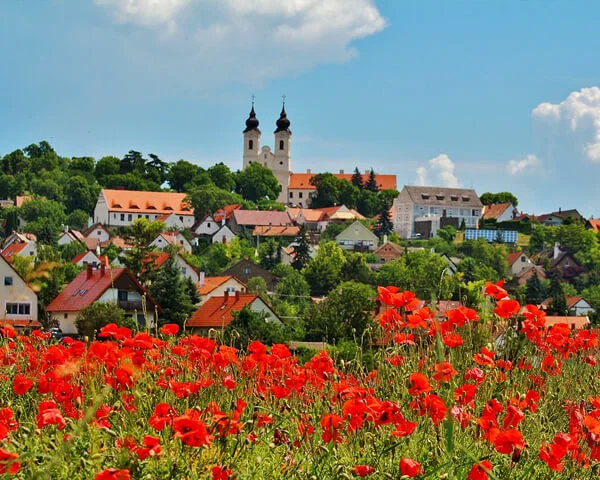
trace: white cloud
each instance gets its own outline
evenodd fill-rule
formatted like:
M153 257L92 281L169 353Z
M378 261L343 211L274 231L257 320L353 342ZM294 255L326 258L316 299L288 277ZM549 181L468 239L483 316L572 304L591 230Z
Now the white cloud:
M435 186L448 187L460 187L461 185L455 174L455 165L454 163L447 154L441 154L428 161L428 167L419 167L416 172L417 174L416 184L423 186L430 184Z
M595 86L590 88L583 88L579 91L570 93L566 99L557 104L546 102L539 104L532 112L533 118L545 126L551 128L550 134L554 136L569 136L576 141L588 159L593 162L600 162L600 88Z
M514 176L523 173L532 173L538 170L541 165L541 161L536 155L532 154L528 154L525 158L517 160L509 160L507 167L509 174Z
M164 69L173 68L187 75L196 74L196 82L203 83L207 78L219 83L227 79L243 83L260 83L271 78L281 77L307 70L319 64L346 61L356 55L356 49L352 45L353 41L377 33L385 28L386 22L372 0L93 0L96 4L109 10L117 23L135 25L154 34L159 41L154 48L145 40L138 45L138 56L153 62L160 56Z

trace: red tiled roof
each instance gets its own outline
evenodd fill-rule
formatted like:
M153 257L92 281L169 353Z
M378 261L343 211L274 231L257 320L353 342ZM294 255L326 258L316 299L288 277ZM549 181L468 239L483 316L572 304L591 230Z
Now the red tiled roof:
M326 218L330 218L335 216L338 212L344 205L338 205L336 206L320 208ZM342 213L342 217L348 215L352 217L352 219L357 220L363 220L366 218L357 211L353 209L348 208L348 212Z
M566 299L567 307L570 308L574 307L579 301L584 300L586 300L581 296L566 296ZM550 297L543 301L541 305L545 307L551 305L554 298Z
M288 211L292 219L295 221L297 221L298 214L299 215L301 212L306 222L317 222L323 220L323 210L319 209L311 209L295 208L289 207Z
M300 227L294 226L256 226L253 232L253 236L257 236L257 235L270 237L293 237L297 236L300 230Z
M483 219L496 219L503 215L507 209L511 207L511 203L501 203L499 204L494 204L486 205L484 209L483 215Z
M588 221L591 227L594 231L599 232L600 230L600 219L589 219Z
M153 259L154 265L154 269L157 269L163 266L169 258L171 254L168 252L151 252L143 258L142 261L143 269L142 267L143 272L148 263L150 263L150 260ZM197 268L191 264L181 255L178 256L195 271L197 271Z
M204 282L201 287L198 288L198 293L201 295L206 295L208 294L229 280L232 279L239 283L243 288L247 288L245 284L240 280L236 277L232 275L228 275L226 276L222 276L204 277Z
M292 221L288 212L274 211L244 210L234 210L233 216L237 225L243 225L253 226L262 225L266 226L270 225L275 226L280 226L291 225Z
M106 270L89 268L78 274L63 290L58 296L54 298L46 308L47 312L76 312L90 305L100 298L104 292L112 286L114 282L123 275L128 275L141 293L146 291L126 268L104 269ZM154 300L146 293L149 303L155 304Z
M0 319L0 327L25 327L40 328L42 323L36 320L26 320L18 319L20 320L12 319Z
M240 295L233 295L218 297L213 297L209 299L202 305L194 313L186 323L187 327L225 328L233 319L233 312L238 311L255 301L259 297L256 295L250 295L242 294Z
M290 176L288 186L289 189L316 190L316 187L311 184L310 181L316 174L310 173L291 173ZM377 185L380 190L397 189L396 175L382 174L376 174L376 181ZM353 174L333 174L336 178L351 181ZM366 183L369 179L369 173L362 174L363 182Z
M13 255L18 254L29 244L25 242L15 242L10 245L2 251L1 255L6 259L10 261L13 256Z
M215 222L220 222L223 220L223 216L227 220L232 216L233 211L242 209L241 205L237 204L230 204L232 205L227 205L222 208L215 211L212 216Z
M513 252L508 254L507 261L508 265L511 266L525 253L522 252Z
M178 215L193 215L193 210L189 204L185 202L186 193L159 192L135 191L103 189L102 192L106 200L109 211L122 212L149 213L155 214L174 213Z
M584 316L545 316L546 321L545 326L550 327L559 324L565 324L574 329L579 330L587 328L590 324L588 317Z
M73 258L72 257L71 263L75 263L75 264L81 260L87 255L91 252L89 251L85 251L87 252L83 252L77 255ZM98 258L95 254L93 255L97 258Z

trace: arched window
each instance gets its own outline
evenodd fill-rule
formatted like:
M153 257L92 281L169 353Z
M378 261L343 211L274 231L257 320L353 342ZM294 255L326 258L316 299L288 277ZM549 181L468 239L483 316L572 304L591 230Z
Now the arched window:
M251 140L253 139L249 140L249 149L252 150L253 148L253 140Z
M283 150L284 148L284 140L280 140L279 145L280 150Z

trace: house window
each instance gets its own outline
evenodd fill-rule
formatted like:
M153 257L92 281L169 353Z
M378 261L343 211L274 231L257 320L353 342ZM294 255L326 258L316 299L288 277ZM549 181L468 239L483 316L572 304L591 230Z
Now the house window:
M128 214L128 221L132 221L132 214Z
M4 285L7 286L12 286L13 284L13 278L10 276L5 276L4 279Z
M279 144L279 148L280 150L284 150L284 141L282 140L280 140Z
M128 301L128 293L127 291L119 290L118 293L118 300L121 301Z
M183 216L179 216L180 221L183 223L183 220L184 222Z
M525 256L521 256L521 262L526 262L526 257Z
M249 140L249 149L252 150L253 150L253 145L254 147L253 140Z
M187 268L185 267L181 267L181 271L182 275L186 275L187 273Z
M120 219L121 221L125 221L125 214L121 213L123 214L120 214Z
M6 303L6 315L30 315L31 304L27 303L19 303L13 302L15 303Z
M64 313L64 319L68 319L68 314L66 313Z
M299 193L298 195L301 200L303 197L303 192L299 192Z
M243 268L243 272L245 275L249 275L250 273L250 269L249 267L245 267Z
M480 211L475 209L473 210L472 211L472 216L478 216L480 215Z
M289 198L292 199L293 199L293 192L290 191L289 194Z
M209 222L207 222L207 228L211 228L211 223Z

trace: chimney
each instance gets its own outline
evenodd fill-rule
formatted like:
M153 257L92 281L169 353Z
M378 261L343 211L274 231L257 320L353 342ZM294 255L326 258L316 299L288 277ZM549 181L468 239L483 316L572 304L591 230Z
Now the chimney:
M224 303L227 303L229 297L229 293L230 292L226 291L224 293Z
M106 271L106 264L105 266L104 262L101 262L100 268L101 272L101 276L104 276Z
M561 213L562 212L562 208L560 207L559 206L558 213Z
M312 172L311 169L307 169L306 173L309 174L313 173Z
M344 170L342 169L340 169L339 172L340 174L344 174Z
M561 252L560 248L560 244L559 242L555 242L553 252L553 259L557 259L559 256Z
M93 265L89 264L87 264L86 267L86 278L89 279L92 277L93 273Z
M201 272L199 273L199 277L198 288L199 288L203 287L205 282L205 272Z
M238 290L236 290L235 295L236 303L239 300L240 296L240 291Z
M369 174L370 172L369 168L368 170L367 168L365 171L365 174Z

